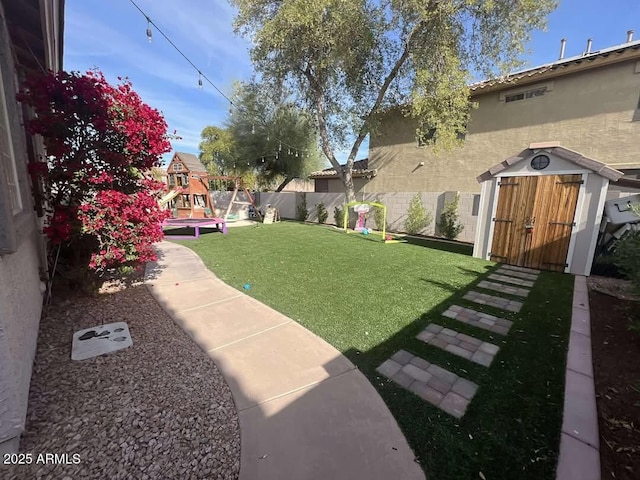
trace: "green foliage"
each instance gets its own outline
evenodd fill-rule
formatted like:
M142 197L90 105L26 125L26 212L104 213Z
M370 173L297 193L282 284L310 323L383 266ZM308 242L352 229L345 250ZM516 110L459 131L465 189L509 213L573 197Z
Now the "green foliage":
M336 226L341 228L343 227L344 219L344 210L337 206L334 209L334 222Z
M307 208L307 204L306 193L302 193L302 200L300 204L296 206L297 216L297 220L302 221L304 221L303 222L307 220L309 215L309 212Z
M469 98L470 71L491 77L510 72L520 63L519 59L533 31L545 28L547 15L556 7L556 0L493 0L438 1L410 0L396 1L360 0L345 1L325 0L231 0L238 12L235 22L236 31L250 38L252 45L251 56L258 74L274 91L285 86L299 95L299 101L316 114L322 150L334 168L340 168L334 151L351 146L346 172L339 171L348 201L356 200L350 173L356 152L368 134L375 129L380 115L393 107L408 105L406 114L414 117L420 130L436 130L432 140L436 147L449 149L458 144L458 135L465 133L472 105Z
M640 291L640 232L630 232L617 243L614 255L614 264L632 281L636 288Z
M316 205L316 206L318 221L320 224L324 224L326 221L328 217L328 212L324 204L320 203Z
M412 199L408 211L407 218L405 221L405 229L408 234L417 234L431 224L432 220L432 215L424 207L420 194L416 194Z
M455 201L446 204L440 216L440 219L437 225L440 234L448 239L453 240L461 233L464 228L464 226L458 222L458 217L459 195L456 194Z
M388 229L386 225L384 225L385 222L384 215L384 211L382 208L378 207L374 207L373 215L377 230L382 231L383 229L383 224L386 230ZM374 200L378 203L381 203L379 199Z

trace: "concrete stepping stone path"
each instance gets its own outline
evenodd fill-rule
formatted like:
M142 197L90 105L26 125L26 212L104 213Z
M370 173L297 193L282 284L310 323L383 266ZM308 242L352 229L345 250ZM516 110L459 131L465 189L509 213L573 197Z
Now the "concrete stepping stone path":
M508 269L500 268L495 273L502 275L523 279L531 281L536 281L538 276L537 274L530 274Z
M517 296L524 297L528 296L530 290L526 289L517 287L483 280L477 284L477 287L485 289L497 291L499 292Z
M513 323L512 321L508 320L492 315L476 311L472 309L456 305L451 305L442 315L449 318L454 319L463 323L502 335L507 335Z
M491 274L487 277L492 280L501 281L499 282L514 284L523 287L531 288L534 284L534 281L532 281L511 277L506 275L502 275L495 273L497 274Z
M518 313L522 307L524 303L490 295L471 290L462 297L465 299L476 303L488 305L497 308L509 311L514 313Z
M476 338L436 324L429 324L427 328L418 334L417 338L426 343L486 367L490 366L499 350L499 347L495 345Z
M404 350L400 350L378 367L377 372L443 410L456 418L461 418L478 389L478 385L443 368L429 362Z
M540 270L523 267L516 266L505 264L501 264L501 268L509 270L517 271L518 272L532 274L536 274L536 275L540 273Z

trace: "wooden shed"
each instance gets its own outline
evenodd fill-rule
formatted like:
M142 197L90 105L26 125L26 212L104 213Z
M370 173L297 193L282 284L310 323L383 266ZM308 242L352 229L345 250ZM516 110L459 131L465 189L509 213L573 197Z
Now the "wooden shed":
M482 185L477 229L473 255L480 258L525 267L583 275L589 275L591 268L609 182L618 180L624 174L600 162L586 157L579 153L563 147L557 142L532 143L529 148L489 169L477 178Z

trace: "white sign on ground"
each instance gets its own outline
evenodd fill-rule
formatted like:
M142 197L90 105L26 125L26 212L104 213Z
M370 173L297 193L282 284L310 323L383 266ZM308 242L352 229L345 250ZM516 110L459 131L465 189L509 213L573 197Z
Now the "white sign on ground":
M83 360L127 348L132 346L132 339L126 322L117 322L80 330L74 333L72 345L72 352L71 356L72 360Z

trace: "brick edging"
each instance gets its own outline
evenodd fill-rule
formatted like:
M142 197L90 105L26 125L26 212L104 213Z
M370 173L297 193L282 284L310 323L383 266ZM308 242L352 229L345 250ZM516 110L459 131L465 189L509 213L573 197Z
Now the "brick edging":
M585 276L575 276L572 309L572 317L565 380L565 395L559 457L556 474L556 480L601 480L598 421L594 382L591 343L590 315L587 282Z

